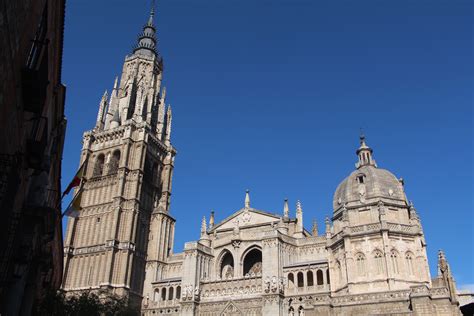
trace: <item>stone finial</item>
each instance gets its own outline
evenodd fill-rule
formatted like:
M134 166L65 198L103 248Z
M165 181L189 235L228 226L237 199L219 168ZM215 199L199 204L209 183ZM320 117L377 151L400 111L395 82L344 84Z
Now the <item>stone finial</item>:
M318 236L318 230L317 223L316 219L313 219L312 226L312 236Z
M168 105L167 111L166 113L166 117L165 142L168 146L170 143L171 133L172 115L171 105Z
M288 201L287 197L284 201L283 213L284 217L285 218L289 218L289 210Z
M440 249L438 252L438 274L441 275L445 273L448 269L448 266L444 251Z
M300 201L301 200L297 200L296 207L296 212L297 214L302 212L302 205Z
M205 235L207 232L207 225L206 218L207 217L203 216L201 224L201 236Z
M118 87L118 76L116 76L115 79L114 83L113 90L116 91Z
M245 208L250 208L250 199L249 192L250 192L247 188L245 198L245 205L244 203Z
M215 212L213 211L211 211L209 222L209 229L212 229L214 227L215 221Z
M326 236L330 238L331 232L330 220L328 216L326 216L325 220L325 224Z
M99 104L99 108L96 123L96 128L99 129L103 129L104 125L104 121L106 109L108 101L108 92L106 89L103 95Z
M304 227L303 220L303 214L302 205L300 201L298 200L296 204L296 216L297 222L296 233L302 234L304 229L302 228ZM299 236L302 237L302 236L303 235Z
M409 210L410 219L413 220L414 220L418 221L419 219L419 218L413 203L414 202L410 201Z

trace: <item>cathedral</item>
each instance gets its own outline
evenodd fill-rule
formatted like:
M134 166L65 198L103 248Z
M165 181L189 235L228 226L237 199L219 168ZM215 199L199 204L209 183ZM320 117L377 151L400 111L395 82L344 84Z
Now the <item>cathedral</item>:
M310 232L304 228L303 205L298 201L293 209L285 199L282 204L282 211L269 212L252 207L248 190L241 208L221 222L215 222L213 213L202 221L199 240L185 243L183 252L173 253L175 220L170 209L170 200L175 156L177 152L171 142L172 111L166 100L166 89L162 86L163 60L158 52L153 9L134 49L125 59L120 79L116 79L110 95L106 92L100 101L95 127L84 133L80 162L84 167L82 184L75 194L80 200L79 216L69 218L65 237L63 290L72 295L85 291L110 292L122 296L143 315L292 315L460 315L456 286L444 253L440 251L438 257L438 274L433 279L430 274L423 229L414 205L407 200L403 181L387 170L379 168L365 138L361 135L355 169L339 185L334 193L332 217L326 219L320 230L315 222Z

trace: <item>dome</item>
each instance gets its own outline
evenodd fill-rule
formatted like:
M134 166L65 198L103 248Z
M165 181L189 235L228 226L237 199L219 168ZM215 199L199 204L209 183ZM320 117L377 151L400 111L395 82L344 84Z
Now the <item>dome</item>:
M391 200L406 201L403 185L401 183L390 171L384 169L380 169L374 166L364 166L354 171L340 183L335 192L333 200L333 208L336 210L346 203L350 204L352 202L362 202L365 200L378 199L382 198Z
M404 191L403 185L397 177L388 170L377 168L375 161L372 157L372 149L365 144L365 137L361 136L361 145L357 151L359 160L356 166L358 168L340 183L335 192L333 200L333 207L334 212L344 205L365 204L382 199L387 200L391 200L394 202L406 202L406 197Z

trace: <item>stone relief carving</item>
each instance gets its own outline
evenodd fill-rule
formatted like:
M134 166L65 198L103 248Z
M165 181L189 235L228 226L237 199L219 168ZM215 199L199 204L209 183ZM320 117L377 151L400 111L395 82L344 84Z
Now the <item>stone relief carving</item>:
M251 215L249 211L245 211L242 216L242 222L247 223L249 223L251 219L252 216Z
M283 277L272 276L272 277L267 276L265 279L264 284L264 292L267 293L278 293L282 294L284 293L285 283L285 278Z
M232 246L235 248L239 248L241 243L241 240L233 240L232 242Z

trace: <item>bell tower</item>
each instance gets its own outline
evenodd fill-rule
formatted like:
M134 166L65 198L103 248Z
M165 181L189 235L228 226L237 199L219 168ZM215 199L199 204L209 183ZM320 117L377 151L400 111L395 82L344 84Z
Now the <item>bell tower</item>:
M72 293L88 290L107 289L116 294L128 297L131 304L137 306L141 303L148 251L153 262L164 259L173 249L174 219L169 215L172 175L176 151L170 141L172 116L171 107L166 105L166 90L162 87L163 61L158 52L153 8L131 55L126 56L120 79L116 78L111 94L106 91L100 101L96 123L93 129L84 133L80 162L86 164L81 195L79 217L69 218L65 240L63 289Z

